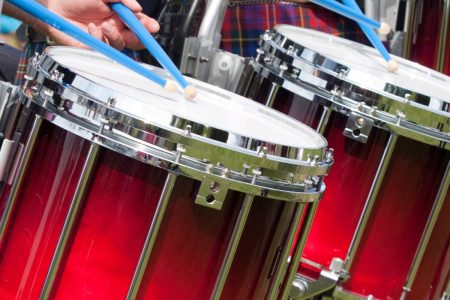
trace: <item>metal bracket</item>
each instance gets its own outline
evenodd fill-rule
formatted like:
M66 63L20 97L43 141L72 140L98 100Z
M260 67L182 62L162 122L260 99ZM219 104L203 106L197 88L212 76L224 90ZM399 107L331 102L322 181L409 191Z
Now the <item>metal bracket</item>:
M369 136L374 123L375 122L371 119L361 116L354 112L351 112L345 128L343 134L347 137L354 139L363 143L367 142Z
M9 103L14 99L16 94L18 90L18 87L6 82L0 81L0 132L1 138L4 138L5 130L7 126L6 122L5 122L8 117L5 113L7 109L8 103Z
M322 294L328 291L334 289L341 277L341 273L343 266L343 261L338 258L334 258L330 265L330 270L322 270L319 277L316 281L312 281L301 276L302 275L297 274L292 284L291 289L289 295L289 300L297 300L310 299L315 296Z
M219 210L221 210L227 194L228 193L229 185L228 181L224 179L223 180L212 176L204 176L197 195L195 201L196 204Z

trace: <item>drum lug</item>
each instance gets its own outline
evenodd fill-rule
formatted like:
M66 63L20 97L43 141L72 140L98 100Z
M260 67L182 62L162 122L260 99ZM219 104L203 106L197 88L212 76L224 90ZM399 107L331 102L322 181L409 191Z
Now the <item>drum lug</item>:
M202 181L197 195L195 201L196 204L208 207L219 210L221 210L227 194L229 188L229 184L227 180L216 178L215 176L211 176L205 175ZM227 171L229 171L228 169L224 169L224 176Z
M354 139L363 143L367 142L369 136L374 123L375 122L371 119L364 117L353 112L351 112L345 128L343 134L347 137Z

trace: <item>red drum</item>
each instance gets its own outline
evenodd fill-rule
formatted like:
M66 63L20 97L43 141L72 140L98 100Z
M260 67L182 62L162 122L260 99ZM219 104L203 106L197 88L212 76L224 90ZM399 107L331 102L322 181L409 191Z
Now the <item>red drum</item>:
M375 50L357 43L315 31L286 25L281 25L262 36L257 57L253 63L255 77L249 87L248 95L319 130L327 138L337 160L327 180L327 192L319 204L303 253L293 255L294 265L297 259L302 262L290 291L285 293L295 299L307 299L332 289L336 298L373 296L378 299L429 299L441 296L447 282L450 268L448 248L450 244L450 194L448 188L450 181L450 115L448 111L450 103L450 78L414 63L398 58L400 68L397 74L388 73L384 63Z
M188 101L179 93L171 93L101 56L90 51L57 47L47 49L44 55L33 59L28 70L28 81L20 90L17 100L25 105L16 130L26 136L25 148L18 169L8 171L17 175L10 189L0 223L0 298L113 299L135 298L144 299L261 299L277 290L278 282L282 281L287 265L282 263L287 258L305 208L318 201L324 190L323 178L332 164L332 155L326 151L326 141L312 129L275 111L236 95L194 80L189 80L198 87L199 95L194 101ZM154 68L162 76L166 76L162 70Z

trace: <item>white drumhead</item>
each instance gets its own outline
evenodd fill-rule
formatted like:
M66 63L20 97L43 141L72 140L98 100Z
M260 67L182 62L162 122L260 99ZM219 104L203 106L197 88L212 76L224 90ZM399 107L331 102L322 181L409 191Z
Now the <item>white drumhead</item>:
M305 47L330 59L351 68L348 79L361 85L361 87L376 91L383 91L385 87L384 83L389 83L402 88L426 95L430 97L448 101L450 100L450 77L437 72L413 62L394 56L391 57L399 63L399 71L395 73L387 72L386 63L376 49L348 40L328 34L289 25L277 25L275 30L295 43Z
M55 61L95 83L85 87L84 92L95 96L97 92L100 93L98 86L102 86L120 93L114 96L117 100L115 108L129 115L134 116L151 124L158 125L168 125L172 114L204 125L251 138L276 144L294 147L314 149L323 149L327 143L325 139L315 131L293 119L248 99L196 80L187 78L189 82L198 87L198 96L192 101L187 100L181 92L169 93L156 84L99 54L91 51L65 47L52 47L46 51Z

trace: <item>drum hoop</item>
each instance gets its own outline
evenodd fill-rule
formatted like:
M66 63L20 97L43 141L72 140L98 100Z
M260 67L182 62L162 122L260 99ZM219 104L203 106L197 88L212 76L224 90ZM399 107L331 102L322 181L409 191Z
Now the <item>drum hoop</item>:
M318 103L325 106L330 106L337 112L348 116L352 112L364 117L375 121L374 126L427 144L450 150L450 130L447 131L440 131L436 128L424 126L407 118L408 114L406 116L398 115L394 115L389 111L374 109L374 107L357 101L343 93L338 93L306 82L287 74L282 73L278 68L268 65L263 66L259 62L252 62L255 73L263 77L289 91L309 101ZM449 117L422 110L411 103L408 107L408 111L420 112L423 119L431 119L434 123L448 124ZM403 107L395 107L391 106L390 110L399 110ZM442 130L446 127L442 126Z
M309 191L312 187L318 194L323 188L323 177L327 174L332 163L332 159L325 149L294 149L288 147L261 143L262 147L267 146L278 147L277 151L286 151L287 156L292 156L296 158L276 156L274 150L270 153L251 151L238 151L215 144L209 143L207 139L195 139L195 134L181 130L176 131L149 124L116 110L107 103L86 95L55 77L55 72L48 72L49 68L63 72L71 72L69 78L77 78L77 80L87 80L56 63L50 56L45 54L38 59L34 58L28 68L28 74L34 84L27 84L28 88L21 92L23 101L27 102L27 106L34 107L33 111L53 123L67 130L90 140L97 136L109 143L98 142L106 147L110 144L115 146L108 147L115 151L139 159L136 153L141 153L145 148L151 158L156 157L171 165L175 162L172 158L183 148L182 155L185 159L176 164L176 169L191 168L187 162L196 162L197 172L210 175L212 164L216 170L228 170L228 174L221 178L230 178L234 176L236 180L245 185L252 178L251 174L253 170L261 171L260 181L270 190L275 183L284 189L289 188L287 192L273 190L270 194L286 199L300 199L296 193L300 190ZM103 122L111 117L115 120L112 130L104 129ZM153 141L144 140L146 136L151 136ZM173 115L186 125L183 119ZM313 199L319 199L321 195L315 195ZM312 197L308 194L303 199ZM116 138L122 142L114 142ZM289 195L279 196L280 193ZM63 122L66 118L71 120ZM296 191L293 196L292 189ZM302 160L297 157L306 158Z
M423 127L425 130L442 127L442 131L450 133L448 122L450 114L443 110L450 106L449 100L433 98L426 95L402 88L374 77L372 78L380 83L376 86L384 86L384 91L375 90L368 87L361 88L361 83L348 79L352 69L328 58L310 49L297 44L276 31L277 26L273 31L266 32L261 38L257 61L265 66L269 65L277 68L276 73L286 73L295 78L307 74L323 83L321 87L331 90L339 90L340 94L353 99L358 102L365 101L373 103L372 108L387 113L390 119L398 119L398 112L404 115L404 119ZM442 102L442 112L431 108L432 98ZM302 51L306 51L314 57L314 61L307 60L302 57ZM445 76L437 72L429 70L437 76ZM295 45L295 51L290 46ZM431 117L424 118L424 114ZM306 31L306 29L298 29Z
M313 64L320 69L343 80L355 85L366 85L365 83L361 83L353 80L359 78L356 76L352 77L353 81L351 80L349 74L353 71L351 67L346 65L341 62L332 59L307 47L297 43L276 30L281 27L294 27L298 30L306 33L311 32L317 33L317 31L309 29L296 27L291 25L278 25L271 31L266 31L260 38L259 43L263 50L266 46L268 52L275 51L281 51L283 57L283 61L287 64L291 64L296 61L304 62L308 62ZM429 103L431 98L437 99L450 105L450 99L430 97L430 96L417 91L410 90L406 88L397 86L389 82L382 81L382 86L388 87L383 91L374 91L372 92L384 93L395 96L411 101L418 102L426 108L429 107L421 102L425 100ZM449 78L445 75L436 71L415 63L418 67L427 71L436 77L442 77ZM314 57L313 61L305 60L302 51L307 51L311 57ZM398 57L394 57L398 61L411 63L411 61ZM371 80L380 81L379 77L373 76ZM331 35L336 41L343 38ZM405 95L411 95L406 99ZM370 47L364 46L370 49Z
M235 171L229 171L226 178L223 173L227 168L220 166L211 166L207 162L196 159L186 155L179 155L179 151L170 151L161 147L156 147L152 144L145 144L107 130L99 132L99 126L83 121L60 110L50 102L45 103L36 97L28 97L20 90L18 95L31 112L58 127L89 141L100 145L113 151L167 171L201 181L207 176L218 181L226 180L229 189L258 196L262 196L273 199L294 202L312 202L320 200L326 188L322 181L318 186L306 185L305 182L295 183L275 180L266 176L260 176L255 179L251 174Z

